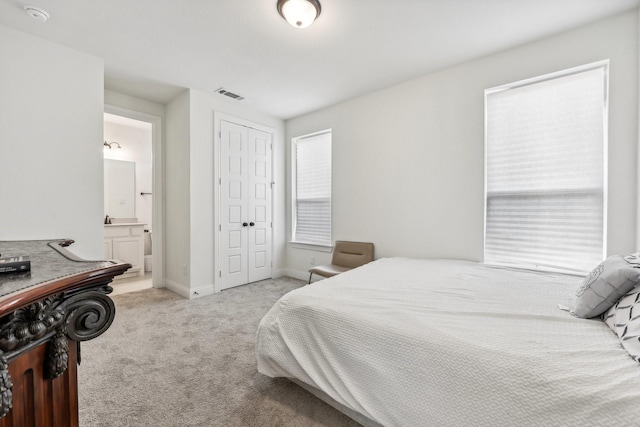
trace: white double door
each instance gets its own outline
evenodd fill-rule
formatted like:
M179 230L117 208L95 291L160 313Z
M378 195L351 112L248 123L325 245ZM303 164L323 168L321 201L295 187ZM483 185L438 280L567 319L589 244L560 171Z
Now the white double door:
M272 146L272 134L267 132L220 119L220 196L219 259L220 271L219 289L224 289L265 279L271 278L272 242L272 190L271 186Z

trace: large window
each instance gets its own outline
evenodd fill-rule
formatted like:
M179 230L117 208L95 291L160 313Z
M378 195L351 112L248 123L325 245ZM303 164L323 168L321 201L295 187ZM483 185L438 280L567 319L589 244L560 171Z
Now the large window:
M293 223L292 238L293 242L325 246L331 246L331 130L321 132L292 139L292 191Z
M511 265L544 270L548 269L580 273L589 271L604 258L606 251L606 175L608 60L597 63L491 89L485 91L486 122L485 209L485 262Z

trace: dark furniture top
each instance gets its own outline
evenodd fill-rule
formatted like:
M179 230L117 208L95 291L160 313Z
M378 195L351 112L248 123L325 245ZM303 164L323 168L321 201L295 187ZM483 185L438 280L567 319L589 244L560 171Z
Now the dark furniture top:
M100 282L106 277L112 278L126 271L131 265L112 261L89 261L81 259L65 248L72 244L74 240L61 239L57 240L7 241L0 241L0 254L7 256L29 255L31 262L31 272L12 274L0 274L0 317L15 309L48 296L64 291L75 289Z

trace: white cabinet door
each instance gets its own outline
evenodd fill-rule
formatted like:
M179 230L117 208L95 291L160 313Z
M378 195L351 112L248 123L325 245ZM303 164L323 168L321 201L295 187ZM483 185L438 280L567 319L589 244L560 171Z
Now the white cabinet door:
M117 259L131 264L133 266L127 272L120 276L116 276L116 280L136 275L144 275L144 224L115 224L104 226L104 252L106 260Z
M113 258L112 253L112 241L109 239L104 241L104 259L106 260L110 260Z
M131 264L132 266L131 271L142 269L143 259L140 254L143 253L143 248L141 248L141 240L136 237L117 237L112 239L112 258L120 260Z
M220 290L271 277L271 234L272 230L271 213L271 168L272 134L227 121L221 119L220 126L221 135L220 156L220 217L219 250Z

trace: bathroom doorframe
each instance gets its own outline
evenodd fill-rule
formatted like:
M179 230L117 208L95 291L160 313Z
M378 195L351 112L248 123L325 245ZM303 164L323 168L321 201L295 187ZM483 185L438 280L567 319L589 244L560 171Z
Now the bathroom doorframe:
M152 231L153 235L152 239L152 287L165 287L164 250L164 194L164 187L163 183L164 171L162 136L162 117L108 104L105 104L103 112L149 123L152 125L152 191L153 195L152 204Z

